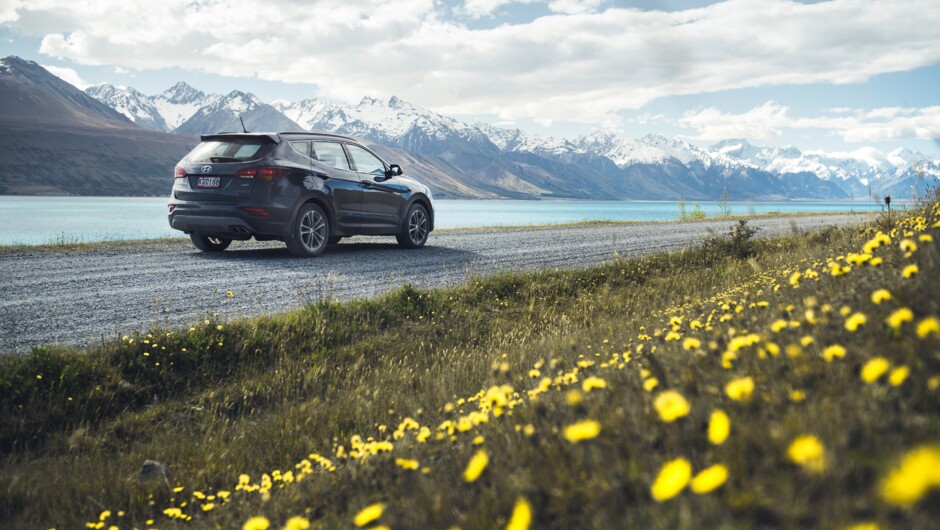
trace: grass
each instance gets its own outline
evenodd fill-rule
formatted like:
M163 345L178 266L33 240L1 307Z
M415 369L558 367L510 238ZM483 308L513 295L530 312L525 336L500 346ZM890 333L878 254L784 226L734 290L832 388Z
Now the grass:
M869 521L883 528L933 528L939 519L940 331L933 331L930 318L940 315L938 205L889 226L884 219L865 229L830 229L778 239L753 240L742 227L697 248L572 271L547 271L472 279L466 286L442 290L403 288L378 299L340 303L325 301L285 315L227 322L203 321L188 329L150 331L81 351L38 347L28 356L0 358L0 520L5 528L110 528L239 528L253 516L264 516L277 529L299 516L316 528L350 528L361 509L379 502L384 508L376 523L396 528L503 528L518 505L531 506L532 528L656 528L847 527ZM687 463L692 474L721 463L728 480L709 493L692 493L681 471ZM137 472L147 458L170 464L167 480L141 482ZM718 445L708 440L712 412L721 409L730 420L730 435ZM465 480L468 463L482 450L489 462L472 482ZM880 228L891 242L862 253ZM886 288L891 298L874 304L871 293ZM920 446L913 465L899 467L900 460ZM671 481L660 478L664 469L679 469Z

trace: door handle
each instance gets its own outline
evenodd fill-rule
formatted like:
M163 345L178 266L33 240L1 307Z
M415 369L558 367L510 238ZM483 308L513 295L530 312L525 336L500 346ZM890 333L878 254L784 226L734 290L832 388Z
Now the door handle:
M371 181L367 180L361 182L362 186L367 188L371 188L375 186L375 183Z

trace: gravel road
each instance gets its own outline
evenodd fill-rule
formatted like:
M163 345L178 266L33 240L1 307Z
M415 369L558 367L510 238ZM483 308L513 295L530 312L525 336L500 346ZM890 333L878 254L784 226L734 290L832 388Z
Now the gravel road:
M187 240L154 248L80 252L17 252L0 257L0 351L24 353L39 343L64 343L82 346L155 325L178 328L217 313L223 319L286 311L328 295L342 300L378 295L406 283L425 288L455 285L465 282L468 276L508 271L585 267L609 261L615 252L627 257L674 249L699 243L712 232L727 233L731 220L688 223L648 223L468 231L433 233L424 250L405 250L397 247L393 238L359 237L348 239L316 259L292 259L281 243L234 243L226 252L212 255L196 251ZM748 223L760 228L759 237L826 226L856 224L870 217L850 214L805 217L757 218Z

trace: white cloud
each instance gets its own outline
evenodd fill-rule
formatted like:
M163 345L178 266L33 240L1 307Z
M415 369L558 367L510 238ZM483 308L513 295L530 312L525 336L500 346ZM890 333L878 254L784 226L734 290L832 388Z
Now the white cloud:
M548 7L553 13L568 14L572 15L577 14L594 13L599 6L603 3L603 0L553 0L548 3Z
M790 0L730 0L698 9L671 12L608 8L591 14L598 2L552 1L558 13L521 24L503 24L491 29L472 29L448 17L451 9L434 0L323 0L312 3L295 0L219 0L205 3L188 0L100 0L89 4L62 0L31 0L2 10L6 25L23 34L43 36L41 53L86 64L118 66L134 70L174 67L236 76L318 84L322 95L343 98L396 95L441 112L457 114L493 114L508 120L531 118L543 123L566 120L617 127L619 109L637 109L656 98L780 84L857 83L881 73L909 70L940 63L940 13L934 0L900 0L889 2L834 1L807 5ZM506 3L502 0L471 0L463 5L490 14ZM774 134L774 127L751 124L759 134Z
M713 107L686 112L677 122L679 126L696 130L695 140L718 140L730 138L769 139L782 136L787 129L816 129L830 132L848 142L874 142L894 140L921 140L940 139L940 106L917 108L883 107L867 111L838 109L830 110L834 115L806 118L795 118L790 115L790 109L771 100L759 106L740 114L725 113Z
M461 11L462 13L474 18L479 18L492 16L499 8L513 3L526 4L531 4L540 0L466 0Z
M76 87L80 90L84 90L92 84L85 82L75 70L71 68L41 65L47 70L54 75Z

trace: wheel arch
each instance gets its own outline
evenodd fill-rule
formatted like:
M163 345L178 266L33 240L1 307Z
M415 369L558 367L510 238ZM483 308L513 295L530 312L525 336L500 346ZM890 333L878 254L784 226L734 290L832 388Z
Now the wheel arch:
M412 205L416 203L420 204L424 207L428 214L429 220L429 232L433 231L435 218L433 207L429 198L422 194L415 194L409 201L403 215L399 225L399 229L400 231L407 221L407 213L410 209Z
M335 213L330 200L324 195L320 194L311 194L303 197L296 203L291 214L289 226L293 227L300 209L305 205L313 203L323 209L327 216L330 227L330 237L336 232Z

